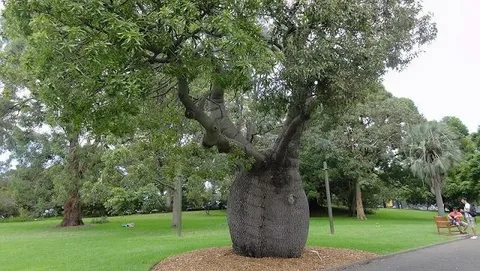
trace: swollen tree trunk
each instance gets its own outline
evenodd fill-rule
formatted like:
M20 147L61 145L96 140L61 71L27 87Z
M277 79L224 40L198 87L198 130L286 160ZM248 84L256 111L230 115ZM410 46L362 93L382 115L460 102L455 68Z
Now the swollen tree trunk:
M63 219L59 226L62 227L75 226L84 225L82 218L81 207L81 203L79 191L80 181L82 178L82 173L80 168L80 164L77 155L77 151L79 136L78 132L75 135L69 139L68 169L71 177L70 182L68 185L68 190L70 195L69 199L65 203L63 209Z
M300 176L298 158L301 137L303 126L308 114L300 109L292 107L284 124L284 129L275 144L273 154L262 161L257 161L250 171L239 173L230 189L227 212L229 228L235 254L252 257L274 257L287 258L300 257L305 246L308 235L309 223L309 206Z
M304 191L299 172L298 167L294 166L285 168L265 167L257 167L247 173L240 173L235 180L230 190L228 201L228 223L235 253L245 256L256 257L299 257L306 243L309 225L309 211L307 198Z
M79 194L75 193L72 193L67 201L64 205L63 214L64 218L59 226L61 227L65 227L74 226L84 225L84 224L81 217L81 206L80 201Z
M367 219L364 211L363 204L361 188L361 183L357 179L356 184L355 191L356 209L357 219L361 220L365 220Z
M435 196L436 200L436 204L438 209L438 215L441 216L445 216L445 210L442 195L442 184L441 177L437 175L432 179L432 183Z

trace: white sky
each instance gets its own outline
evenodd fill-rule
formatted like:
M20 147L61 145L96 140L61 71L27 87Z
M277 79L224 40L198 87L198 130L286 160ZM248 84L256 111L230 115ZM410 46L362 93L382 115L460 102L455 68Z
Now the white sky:
M437 24L438 32L436 40L430 45L424 48L426 52L422 54L400 73L396 72L389 72L384 79L384 84L387 90L396 96L409 98L413 100L422 114L429 120L438 120L445 116L456 116L461 119L471 132L475 132L480 124L480 94L479 83L480 75L479 71L480 59L480 38L478 34L480 30L480 0L424 0L424 9L434 13L434 20Z

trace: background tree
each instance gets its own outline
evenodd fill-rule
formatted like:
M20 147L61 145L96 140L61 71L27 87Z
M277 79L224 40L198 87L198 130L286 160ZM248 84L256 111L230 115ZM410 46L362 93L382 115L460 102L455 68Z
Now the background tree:
M469 133L468 129L459 118L450 116L449 116L442 118L441 122L445 123L450 130L457 135L457 140L459 141L460 145L460 149L461 149L463 153L472 153L475 151L476 147L471 135Z
M456 165L449 170L446 180L444 190L445 202L449 203L449 207L453 207L459 205L459 201L463 196L476 203L480 198L480 191L479 187L480 177L480 153L477 152L472 154L468 154Z
M1 89L0 94L0 153L7 154L8 158L0 163L4 171L4 176L8 181L9 195L14 201L21 215L27 217L38 217L44 214L44 210L56 209L56 204L54 199L52 173L55 169L50 167L55 164L55 155L57 147L54 142L55 136L45 134L41 131L44 127L45 119L45 110L42 103L33 97L29 91L23 88L19 82L24 82L26 74L20 69L19 57L24 47L25 43L20 40L3 45L0 54L0 60L2 64L0 68Z
M445 212L442 195L442 191L444 186L445 175L455 162L459 161L461 157L461 153L456 139L457 137L445 124L434 121L430 121L411 127L405 140L404 150L406 154L405 162L417 177L427 182L430 187L432 192L435 196L439 216L443 216Z
M476 150L480 151L480 126L479 126L476 132L475 132L471 134L471 138L474 143L476 146Z
M427 207L435 203L435 199L428 186L423 182L418 182L418 179L413 174L411 170L405 167L403 161L405 158L400 149L392 160L386 160L382 161L382 165L379 167L382 169L379 173L379 177L382 181L383 188L387 190L385 195L390 195L390 197L383 197L383 200L399 199L405 201L409 204L414 206L423 205Z
M21 160L20 158L19 163L9 179L13 190L13 196L20 209L22 216L31 217L39 217L43 215L46 210L53 209L57 211L59 206L55 199L53 179L54 174L59 172L57 167L53 165L47 168L45 166L49 161L48 157L53 154L49 148L48 143L30 142ZM18 158L18 151L13 155Z
M327 153L327 161L332 162L332 166L337 167L331 176L334 179L342 179L347 182L348 189L340 189L347 192L344 197L347 205L360 221L366 219L364 208L364 201L362 187L370 190L371 196L380 192L380 182L379 175L385 171L389 171L394 164L405 132L405 126L421 122L422 118L411 100L393 97L390 93L386 92L382 86L376 85L371 88L371 93L366 97L365 101L354 106L346 113L339 118L337 123L326 133L315 133L309 137L312 145L306 156L321 169L321 158L316 161L317 153ZM377 206L379 201L373 201L370 206Z
M448 208L451 209L459 204L460 197L466 197L473 201L478 198L478 193L476 186L477 181L475 175L476 169L475 169L478 158L475 154L477 149L476 142L475 133L469 134L468 128L464 125L462 121L456 117L443 117L442 122L446 124L450 130L456 134L459 145L464 155L462 160L451 168L448 172L445 182L444 195L444 199Z
M0 175L0 217L2 218L15 216L19 214L19 209L14 199L13 195L13 191L10 185L10 176L9 172L2 172Z

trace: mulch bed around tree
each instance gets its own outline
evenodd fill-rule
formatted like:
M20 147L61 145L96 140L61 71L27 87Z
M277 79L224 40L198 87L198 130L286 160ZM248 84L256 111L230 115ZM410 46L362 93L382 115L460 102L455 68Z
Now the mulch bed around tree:
M235 255L231 247L221 247L217 248L209 248L197 250L169 257L155 265L151 270L156 271L201 271L203 270L214 271L284 271L303 270L301 271L318 270L336 267L345 264L357 261L373 258L379 256L373 253L355 250L336 248L314 247L307 247L300 258L287 259L269 258L251 258Z

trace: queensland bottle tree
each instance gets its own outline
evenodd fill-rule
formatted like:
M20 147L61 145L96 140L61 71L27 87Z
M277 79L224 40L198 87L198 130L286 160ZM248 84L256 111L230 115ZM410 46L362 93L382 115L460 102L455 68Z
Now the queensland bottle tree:
M217 148L219 152L243 151L245 155L253 158L253 165L240 171L232 185L228 201L228 221L234 250L237 254L256 257L298 257L306 243L309 221L308 206L298 169L298 150L303 129L312 112L321 104L325 112L333 113L363 95L364 86L382 75L388 67L400 67L408 63L418 52L418 47L434 38L436 30L429 15L423 15L419 1L285 1L277 0L255 1L146 1L45 1L37 2L7 1L4 14L8 36L25 38L29 43L24 58L31 76L41 78L35 81L48 95L48 100L55 100L55 93L49 90L62 80L59 76L69 65L68 74L74 82L85 76L92 84L78 85L96 106L93 111L100 110L112 103L120 103L154 87L155 77L161 72L177 82L175 90L188 118L196 121L204 132L202 146ZM225 100L226 94L236 91L252 93L253 75L262 75L263 83L258 90L258 102L282 116L282 126L269 146L263 149L256 148L252 143L252 135L245 133L247 129L234 124L228 114ZM134 113L135 103L118 108L118 114ZM197 88L195 82L200 79L209 81L209 88Z

